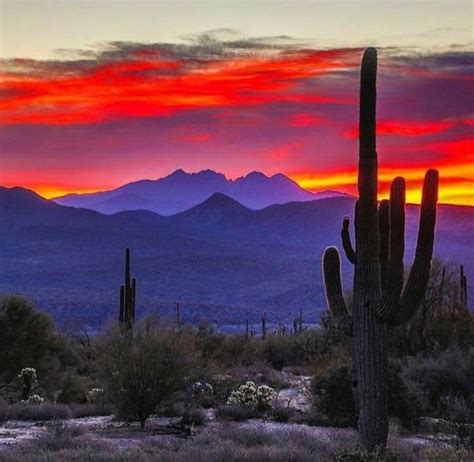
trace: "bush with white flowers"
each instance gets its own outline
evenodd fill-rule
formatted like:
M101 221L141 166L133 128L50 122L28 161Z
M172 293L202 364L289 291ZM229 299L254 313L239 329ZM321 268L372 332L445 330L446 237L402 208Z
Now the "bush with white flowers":
M36 369L28 367L22 369L18 375L18 379L22 380L22 381L26 380L32 383L36 383L37 379Z
M257 386L253 381L249 381L244 384L239 386L238 389L232 392L227 401L227 405L250 406L256 406L261 409L265 409L270 407L272 399L276 396L274 389L266 385Z
M87 394L87 398L88 402L93 403L97 403L103 397L104 393L104 389L100 388L92 388Z
M39 394L36 394L29 396L25 403L37 405L45 403L44 402L44 398L38 395Z
M212 395L213 393L213 389L212 385L205 381L198 381L193 384L192 389L193 395L197 396Z
M36 370L30 367L26 367L21 370L17 377L21 390L21 398L23 401L27 401L30 395L34 385L37 383L37 377Z

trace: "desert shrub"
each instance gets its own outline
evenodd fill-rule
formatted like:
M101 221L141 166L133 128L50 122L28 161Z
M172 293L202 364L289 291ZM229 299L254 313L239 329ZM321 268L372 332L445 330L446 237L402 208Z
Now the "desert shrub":
M232 369L232 375L238 378L240 382L247 381L251 381L259 383L264 383L275 389L288 388L291 384L286 377L281 371L278 371L264 363L256 363L247 367L238 367Z
M15 295L0 297L0 383L10 384L24 368L34 368L40 385L44 387L48 385L48 380L56 373L59 366L58 355L64 345L64 340L57 332L49 315L39 311L31 301L23 297Z
M389 366L389 396L388 407L389 415L398 419L402 426L406 429L414 429L416 426L421 412L421 408L416 399L407 386L403 379L401 369L400 363L396 361L390 361Z
M352 392L349 366L344 364L330 364L330 366L320 371L312 379L310 387L310 393L312 401L312 405L327 417L331 425L336 426L355 426L357 421L357 415Z
M84 378L77 375L72 374L68 374L65 378L62 385L61 389L57 397L56 401L60 403L81 403L83 404L87 402L87 387Z
M402 366L402 377L410 393L414 396L424 416L443 417L446 409L443 405L443 397L454 396L467 402L471 399L474 393L474 347L466 351L456 347L441 352L438 356L428 357L424 355L419 355L415 357L407 357Z
M174 330L160 328L150 317L130 330L111 329L103 340L100 367L107 394L116 407L118 413L123 419L138 421L143 429L147 419L154 411L157 406L161 404L175 392L184 389L187 375L197 367L197 362L193 360L194 348L191 337L182 331L178 336Z
M217 408L217 419L224 420L237 421L237 422L255 418L258 418L262 416L262 412L258 410L257 405L249 405L245 406L237 405L222 405Z
M288 366L301 364L308 357L303 350L299 348L299 337L287 335L271 335L266 337L262 346L263 350L262 354L264 360L274 368L278 370Z
M192 425L199 426L204 424L206 420L206 417L205 412L201 409L195 408L191 408L190 410L185 412L182 416L182 423L185 425Z
M231 375L225 374L227 375L215 375L210 378L209 382L213 388L213 399L216 404L221 405L226 403L229 396L234 389L236 389L241 381L237 379Z
M472 396L468 399L459 395L445 395L441 397L438 408L442 416L447 420L456 423L474 423L474 396Z
M272 411L273 419L278 422L288 422L292 421L296 414L296 410L289 406L281 403L277 403L272 407Z
M328 417L315 407L312 407L304 412L295 414L293 421L294 423L307 425L310 426L324 427L333 426L333 425Z
M72 418L72 414L70 410L66 405L49 403L46 402L41 404L32 404L23 402L10 405L4 405L0 407L0 422L4 422L9 420L32 421L66 420Z
M69 408L72 414L73 418L79 418L97 416L104 416L111 415L114 409L110 404L106 403L100 403L96 404L92 403L80 404L73 403L68 405Z

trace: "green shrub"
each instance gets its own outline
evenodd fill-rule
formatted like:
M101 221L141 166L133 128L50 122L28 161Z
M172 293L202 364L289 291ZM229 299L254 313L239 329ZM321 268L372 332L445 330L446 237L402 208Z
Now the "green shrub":
M56 401L60 403L76 403L83 404L87 403L87 387L84 378L77 375L72 374L68 374L64 380Z
M316 374L311 381L310 390L312 401L312 405L327 417L331 425L344 427L349 426L354 427L357 422L357 415L352 392L349 367L344 364L330 364L330 366Z
M185 332L180 332L178 336L173 329L162 329L150 318L134 326L132 330L111 329L103 339L100 364L101 374L104 381L106 393L116 408L119 416L130 421L138 421L143 429L147 419L154 411L157 406L165 402L173 393L185 389L186 379L199 366L194 356L195 350L192 337Z
M256 405L243 406L237 405L225 405L217 407L217 418L221 420L242 421L254 418L258 418L262 416L262 412L258 410Z
M199 426L204 424L206 420L206 416L204 411L202 409L192 408L190 410L182 415L182 423L185 425L192 425Z
M419 355L415 357L407 357L402 366L402 376L410 394L414 396L424 416L448 418L445 414L447 408L443 404L443 399L449 396L469 401L474 393L474 348L465 350L455 347L442 352L437 357L428 357L424 355Z
M278 422L289 422L293 420L296 414L296 410L293 408L288 406L281 403L277 403L277 404L273 406L272 411L273 419Z
M34 368L40 386L44 387L50 382L55 382L56 377L60 362L58 358L60 353L64 346L64 340L57 332L50 316L45 313L39 311L31 301L21 296L11 295L0 297L0 383L12 383L23 368Z

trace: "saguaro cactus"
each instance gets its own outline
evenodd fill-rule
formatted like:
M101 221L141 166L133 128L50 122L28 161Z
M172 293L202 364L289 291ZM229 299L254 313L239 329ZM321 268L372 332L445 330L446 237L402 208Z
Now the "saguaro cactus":
M361 69L360 100L358 199L355 209L355 250L352 246L349 231L349 217L344 217L341 234L343 247L349 261L355 265L352 313L347 310L342 290L339 253L335 247L326 248L323 259L323 269L327 300L337 326L353 337L353 387L359 411L358 427L361 444L369 450L386 445L388 426L388 362L386 333L389 326L397 326L409 320L413 315L422 301L428 284L433 250L438 189L438 171L428 170L424 179L418 236L415 257L405 288L403 288L404 265L405 191L405 180L399 176L391 184L390 199L377 204L378 174L376 147L376 87L377 53L373 47L364 52Z
M136 278L131 279L130 270L130 249L127 247L125 257L125 278L124 285L121 286L120 291L120 305L119 320L120 324L130 327L133 325L135 318L136 283Z
M464 272L464 268L462 264L460 267L460 282L459 286L460 288L459 293L460 293L459 297L459 301L462 306L466 306L467 308L467 277Z

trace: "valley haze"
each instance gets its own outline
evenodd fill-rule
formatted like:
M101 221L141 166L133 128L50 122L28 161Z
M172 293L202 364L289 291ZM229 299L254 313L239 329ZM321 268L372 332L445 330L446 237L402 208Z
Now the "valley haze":
M294 194L300 194L303 200L270 205L259 209L251 209L223 193L204 188L201 193L206 196L202 202L181 212L165 216L146 210L127 210L107 215L93 210L62 205L23 188L0 188L0 228L1 248L0 291L22 293L36 300L41 308L52 313L61 325L79 324L96 331L118 315L119 286L122 282L124 249L131 247L133 272L137 279L137 312L140 317L150 312L163 316L173 315L176 303L180 301L183 320L195 324L205 319L226 331L243 329L246 319L257 324L263 312L267 313L269 325L290 324L301 308L306 323L316 323L326 306L321 270L321 257L326 246L333 244L340 232L343 216L353 214L355 197L333 193L334 197L318 199L278 175L271 178L255 173L244 178L241 184L264 184L268 189L262 200L284 200ZM435 250L435 256L465 266L467 274L474 272L470 241L474 231L474 207L439 205ZM175 184L184 178L194 186L204 180L205 185L239 184L239 181L229 182L221 175L208 171L189 175L179 170L164 180L139 182L124 186ZM407 264L413 258L419 206L410 204L407 208ZM352 278L352 266L343 261L344 286L349 288ZM191 197L192 188L181 184L180 197ZM283 195L278 187L283 184L287 195ZM68 197L82 200L83 196Z

